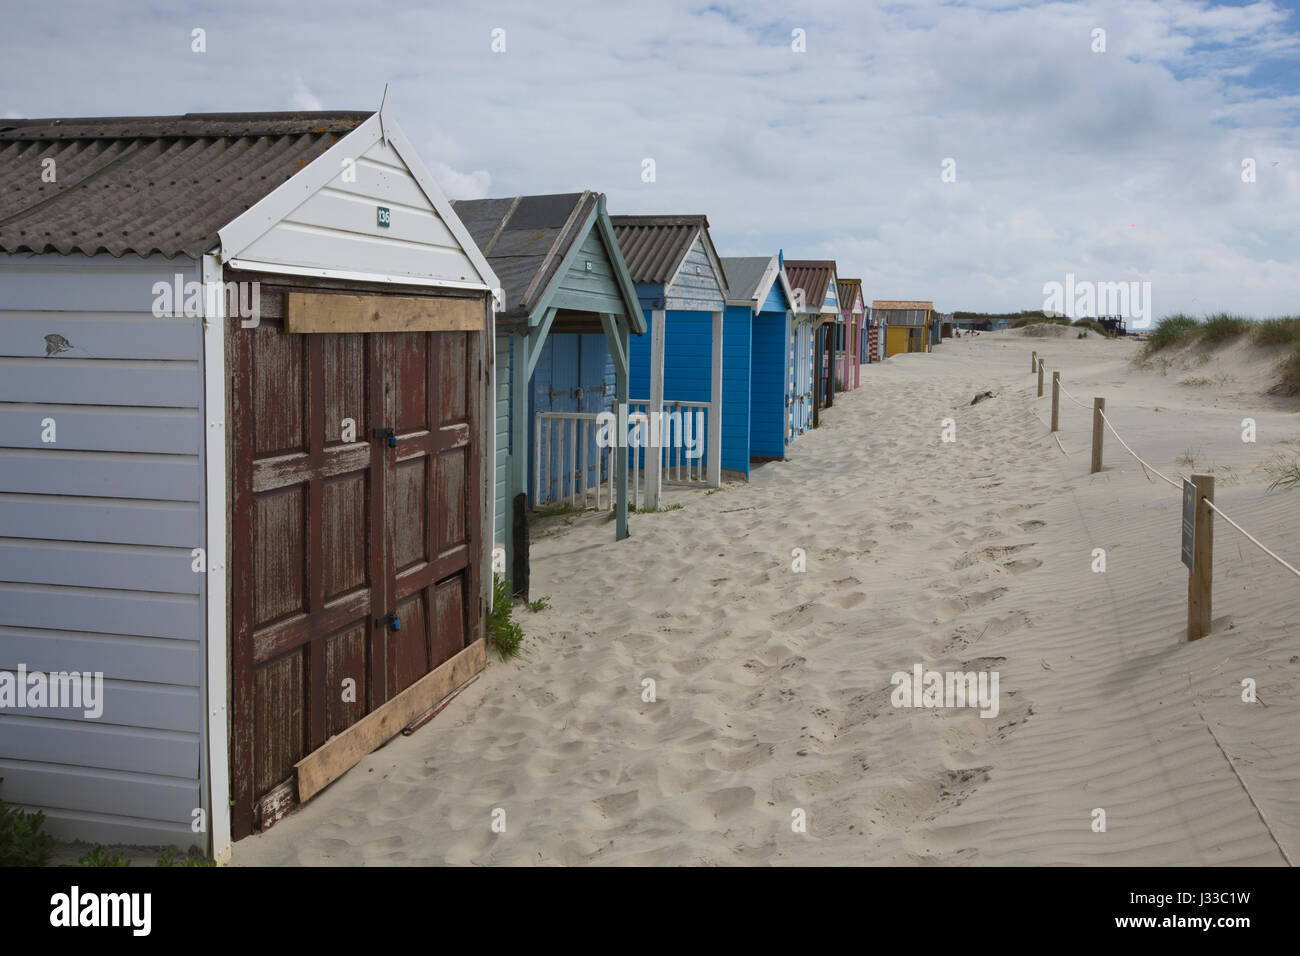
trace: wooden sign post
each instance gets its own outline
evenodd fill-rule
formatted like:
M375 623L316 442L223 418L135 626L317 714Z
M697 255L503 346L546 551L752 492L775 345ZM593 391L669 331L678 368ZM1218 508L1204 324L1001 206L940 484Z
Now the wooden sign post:
M1213 513L1206 502L1213 502L1215 478L1209 475L1193 475L1190 480L1184 479L1183 504L1183 562L1189 566L1188 589L1188 614L1187 637L1189 641L1199 639L1210 632L1212 607Z
M1104 429L1105 425L1103 417L1105 405L1105 398L1095 396L1094 401L1091 473L1096 473L1102 470Z

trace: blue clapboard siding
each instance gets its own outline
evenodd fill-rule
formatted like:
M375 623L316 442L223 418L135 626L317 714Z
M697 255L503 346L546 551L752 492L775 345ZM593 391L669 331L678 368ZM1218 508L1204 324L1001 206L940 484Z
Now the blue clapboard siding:
M155 284L199 281L198 263L183 259L0 255L0 670L103 672L103 716L87 720L81 711L38 709L0 712L0 774L5 802L45 810L48 831L63 839L202 847L206 838L189 828L194 810L205 806L205 575L191 571L191 549L205 546L204 434L201 320L197 317L154 317ZM41 441L42 419L54 418L56 443Z
M722 425L721 438L721 467L743 473L748 478L750 461L750 440L752 332L753 314L749 306L729 306L724 314L723 323Z
M529 454L536 448L536 416L538 412L570 412L595 413L612 409L614 398L614 366L603 333L552 333L547 338L538 359L530 391ZM532 501L554 500L557 495L568 495L571 491L568 478L569 442L575 440L573 424L565 424L562 436L553 425L544 453L547 460L542 463L543 480L547 482L547 494L544 498L535 486L537 469L534 462L528 475ZM586 473L578 484L578 489L589 489L605 475L593 425L587 436ZM574 456L575 466L581 471L582 449L579 443Z
M787 371L787 314L782 311L760 311L754 316L752 328L750 455L756 457L776 458L785 456L785 426Z

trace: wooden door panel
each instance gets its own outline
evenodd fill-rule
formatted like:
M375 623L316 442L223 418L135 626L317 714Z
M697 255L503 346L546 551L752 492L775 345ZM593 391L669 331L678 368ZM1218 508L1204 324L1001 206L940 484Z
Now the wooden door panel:
M291 613L304 610L306 601L305 582L306 533L305 522L305 486L300 485L255 496L254 530L254 624L259 627Z
M436 667L460 652L468 643L465 627L466 584L467 576L463 574L457 575L435 586L433 599L432 666Z
M428 561L427 540L427 504L431 495L427 480L427 459L423 455L394 462L388 473L387 534L393 569L399 574L414 566Z
M367 360L365 337L359 334L336 335L331 334L318 336L321 340L324 384L324 426L326 443L332 445L341 443L344 420L351 420L355 425L354 440L362 444L368 443L373 436L362 430L368 423Z
M346 729L367 713L366 647L367 623L363 620L328 639L325 646L326 664L326 690L324 701L327 713L326 724L327 735L331 736ZM350 692L351 700L345 700L345 690ZM351 685L346 685L344 681L352 681Z
M275 324L267 323L246 331L254 342L252 349L252 385L250 399L252 407L259 411L251 417L255 438L253 449L255 455L264 456L277 451L306 451L306 370L304 366L304 344L301 338L281 334Z
M395 613L401 621L401 629L387 632L389 674L388 678L389 696L395 696L429 672L429 657L428 616L425 611L426 601L426 591L422 590L395 605Z
M293 765L306 754L306 709L304 705L307 667L306 647L300 647L283 656L256 667L254 688L255 714L253 767L254 771L254 792L259 798L278 785L292 773Z
M322 571L324 600L328 601L346 592L369 584L369 475L363 472L325 481L322 491Z
M437 551L438 555L447 554L451 549L468 544L467 502L466 489L468 474L468 456L466 446L442 453L437 458L437 483L439 492Z

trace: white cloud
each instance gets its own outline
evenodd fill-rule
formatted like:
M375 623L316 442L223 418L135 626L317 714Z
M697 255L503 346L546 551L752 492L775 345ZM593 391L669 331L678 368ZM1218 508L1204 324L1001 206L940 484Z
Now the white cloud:
M319 111L325 109L321 102L311 91L301 76L295 76L295 88L290 99L292 107L296 110Z

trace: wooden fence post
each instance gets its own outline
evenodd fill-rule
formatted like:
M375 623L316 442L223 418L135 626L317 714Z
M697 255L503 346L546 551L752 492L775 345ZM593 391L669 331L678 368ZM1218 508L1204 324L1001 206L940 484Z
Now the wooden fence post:
M1054 371L1052 377L1052 400L1051 423L1051 431L1055 432L1059 431L1059 407L1060 375L1060 371Z
M1036 370L1037 366L1037 354L1035 349L1031 354L1031 373Z
M1193 554L1193 568L1188 574L1188 614L1187 637L1189 641L1198 639L1210 633L1212 606L1213 513L1206 503L1213 501L1215 478L1209 475L1192 475L1190 479L1197 489Z
M1037 396L1042 397L1044 393L1044 381L1045 363L1043 359L1038 359L1038 369Z
M1092 458L1091 473L1098 473L1102 468L1102 457L1103 441L1105 424L1103 418L1105 399L1101 397L1094 397L1092 448Z

